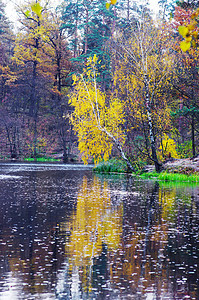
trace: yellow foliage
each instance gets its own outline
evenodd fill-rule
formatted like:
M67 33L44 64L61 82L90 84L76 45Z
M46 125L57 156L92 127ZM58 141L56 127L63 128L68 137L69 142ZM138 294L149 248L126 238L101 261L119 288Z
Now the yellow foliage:
M28 5L23 8L25 18L21 21L25 29L25 30L19 33L15 41L14 54L12 59L14 63L20 66L30 68L34 65L36 65L37 71L37 75L39 75L50 78L54 81L54 74L56 71L56 66L54 62L56 61L56 53L50 39L55 31L58 30L58 25L52 22L51 16L40 6L39 1L38 3L33 2L33 3Z
M111 4L114 5L117 3L117 0L111 0Z
M179 26L179 28L178 29L180 34L184 37L188 34L189 30L186 26Z
M159 203L162 207L162 219L164 220L168 220L168 215L171 215L171 213L175 206L176 194L176 190L175 188L171 189L164 189L160 188L159 191Z
M176 150L176 142L166 134L164 134L160 144L159 151L158 155L159 155L160 160L164 160L166 158L180 158Z
M183 52L186 52L189 48L190 50L191 45L190 41L185 41L187 40L183 41L180 43L180 47Z
M115 97L110 97L109 102L106 98L104 93L97 88L96 78L97 74L96 69L97 59L96 55L88 60L87 67L82 75L78 77L75 74L73 77L75 89L71 96L69 102L74 107L74 111L72 115L71 120L78 138L80 151L83 155L82 159L87 164L89 157L93 157L96 164L102 159L107 160L111 153L114 139L123 142L124 140L124 135L120 125L124 123L123 104Z
M116 5L117 1L118 0L110 0L110 2L107 2L106 5L106 9L109 9L111 5Z
M185 39L180 43L180 47L183 52L185 52L191 48L191 46L194 48L196 48L198 40L198 22L199 10L198 8L192 13L191 18L191 20L188 26L179 26L178 28L179 34Z
M111 3L106 3L106 9L108 10L110 7Z
M121 205L117 208L112 209L110 196L107 188L107 181L101 184L98 178L95 176L92 185L88 184L86 176L84 177L82 186L78 194L76 212L73 217L70 224L65 226L71 228L71 234L70 239L66 244L66 250L70 263L79 267L83 267L87 268L93 265L93 259L101 255L103 243L111 250L117 249L120 242L122 231L122 226L123 206Z
M171 126L171 118L168 99L165 91L172 88L171 82L174 76L173 68L174 62L174 58L170 50L170 37L165 34L164 28L155 28L152 24L143 22L140 26L141 26L140 32L132 32L132 34L127 41L119 37L117 43L122 44L124 49L123 56L123 60L119 62L115 61L116 66L114 72L114 85L116 96L125 99L123 104L127 117L130 116L130 126L128 130L132 130L133 128L140 129L142 125L148 123L148 119L146 97L146 77L147 81L148 93L151 117L154 128L154 132L166 132Z
M40 4L41 3L36 2L38 3L33 3L31 6L32 11L39 17L41 16L42 10L43 9Z

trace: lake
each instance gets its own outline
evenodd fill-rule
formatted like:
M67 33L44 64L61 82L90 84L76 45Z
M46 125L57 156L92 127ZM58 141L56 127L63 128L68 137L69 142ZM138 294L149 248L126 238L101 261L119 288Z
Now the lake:
M92 173L91 167L80 165L13 163L0 163L0 300L29 300L33 299L82 300L115 300L144 299L148 300L177 299L199 299L199 186L195 185L164 183L155 181L141 180L133 176L121 175L97 175Z

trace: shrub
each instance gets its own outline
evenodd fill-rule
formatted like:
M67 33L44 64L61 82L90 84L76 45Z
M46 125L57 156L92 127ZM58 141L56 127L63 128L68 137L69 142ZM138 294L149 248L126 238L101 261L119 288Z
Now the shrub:
M127 165L123 160L113 159L108 160L110 161L102 162L95 167L93 168L94 172L99 173L112 173L110 172L119 173L126 173L128 170Z

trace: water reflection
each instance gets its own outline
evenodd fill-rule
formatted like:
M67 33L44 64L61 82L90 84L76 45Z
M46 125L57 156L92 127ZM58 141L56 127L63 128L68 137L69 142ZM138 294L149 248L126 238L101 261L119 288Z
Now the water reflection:
M41 166L30 168L9 167L4 165L0 182L0 299L25 299L86 300L153 299L199 299L198 267L199 255L199 188L195 186L176 186L166 185L156 182L140 181L132 177L108 176L94 177L91 171L82 169L75 170Z
M73 285L73 280L75 280L74 285L76 285L78 296L81 298L78 291L81 289L86 298L93 291L103 288L103 290L108 289L108 284L106 276L107 270L107 256L108 252L117 250L121 242L122 234L123 204L121 201L112 206L110 192L108 189L107 181L102 183L95 176L93 182L89 184L85 176L77 198L77 208L71 219L67 222L62 224L69 236L66 243L66 254L68 259L69 277Z
M50 170L42 169L30 171L26 169L21 169L17 172L12 167L6 169L4 164L4 172L9 173L9 177L5 175L0 182L0 288L0 299L55 299L55 288L57 280L57 273L65 262L65 234L62 235L59 224L66 218L70 216L75 208L76 202L76 195L83 176L88 171L77 170L59 171L54 169ZM20 175L16 179L16 174Z
M198 222L198 208L194 196L195 190L178 188L160 187L158 183L145 183L144 188L142 183L128 184L128 180L123 181L123 185L118 192L118 182L104 181L96 178L88 184L85 178L77 198L77 209L70 221L63 224L63 228L69 233L66 244L68 266L66 278L69 282L67 292L62 289L57 295L59 299L198 299ZM118 194L114 193L117 188ZM192 228L192 232L188 229Z

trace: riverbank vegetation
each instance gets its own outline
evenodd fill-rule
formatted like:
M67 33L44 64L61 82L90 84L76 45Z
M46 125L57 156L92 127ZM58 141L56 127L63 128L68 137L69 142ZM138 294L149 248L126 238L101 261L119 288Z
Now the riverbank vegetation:
M122 160L110 159L112 160L110 160L103 162L100 163L93 168L93 171L97 173L127 173L128 171L128 167L126 163Z
M148 5L137 2L127 3L123 0L106 5L105 0L85 1L62 0L57 8L53 9L49 1L28 1L18 8L18 22L15 30L5 14L4 5L0 0L0 47L1 51L0 60L0 158L24 159L28 157L36 161L40 157L49 157L55 160L60 154L64 162L75 161L88 163L112 160L100 165L104 172L135 172L142 170L145 165L154 164L156 172L160 172L165 161L169 159L180 159L198 156L199 105L198 68L199 49L195 44L183 53L180 42L183 37L188 44L191 38L184 36L183 23L190 27L193 22L193 14L198 5L195 1L172 2L172 7L165 6L165 1L160 1L160 11L156 18ZM195 23L198 16L194 16ZM180 25L180 30L181 36L178 31Z
M199 174L197 173L189 173L185 174L178 172L180 173L174 173L166 171L158 172L158 173L154 171L150 172L146 172L140 171L137 167L137 172L134 174L140 178L145 179L151 179L168 182L184 182L195 183L199 183ZM96 173L108 174L113 173L120 173L124 174L127 173L131 173L131 170L129 170L127 165L124 161L112 159L106 162L103 162L94 167L93 171Z
M197 174L192 174L188 175L184 174L174 173L163 172L159 173L155 172L151 172L149 173L144 173L139 175L140 178L149 179L156 179L161 181L182 182L188 182L199 183L199 175Z

